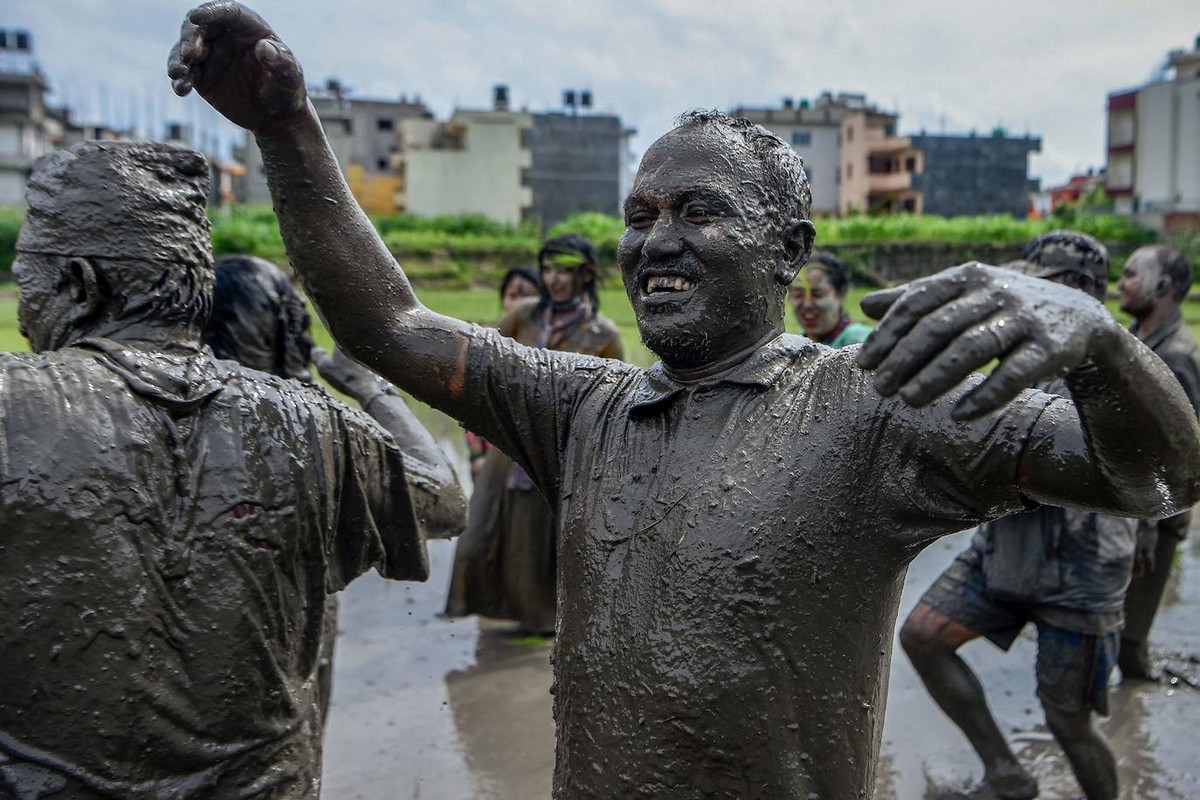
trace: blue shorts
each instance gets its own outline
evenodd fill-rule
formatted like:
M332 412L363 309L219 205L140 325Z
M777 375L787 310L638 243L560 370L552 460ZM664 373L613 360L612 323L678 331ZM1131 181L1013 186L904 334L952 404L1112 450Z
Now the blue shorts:
M1026 624L1032 621L1038 629L1038 651L1036 669L1039 699L1043 704L1065 712L1092 710L1107 716L1109 712L1108 695L1108 680L1119 650L1119 630L1102 633L1085 633L1067 629L1047 621L1038 606L1000 601L987 591L982 571L967 553L967 558L959 557L932 585L920 600L948 617L985 637L1007 652Z

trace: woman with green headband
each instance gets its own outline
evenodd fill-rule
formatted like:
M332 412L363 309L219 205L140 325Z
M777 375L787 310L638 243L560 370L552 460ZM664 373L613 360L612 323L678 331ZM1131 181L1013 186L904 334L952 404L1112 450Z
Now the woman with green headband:
M466 533L459 538L446 613L450 616L480 615L517 621L522 632L546 636L553 635L556 603L556 557L553 514L527 474L506 455L494 447L489 450L472 496ZM596 288L596 254L591 242L579 235L565 235L546 242L539 252L538 266L542 284L540 297L522 302L504 316L499 325L500 332L526 345L616 359L624 357L618 327L598 312L599 300Z

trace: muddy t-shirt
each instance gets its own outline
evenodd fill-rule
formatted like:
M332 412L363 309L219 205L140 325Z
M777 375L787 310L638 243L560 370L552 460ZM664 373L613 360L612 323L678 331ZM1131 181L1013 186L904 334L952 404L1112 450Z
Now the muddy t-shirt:
M1153 334L1143 341L1164 361L1184 390L1194 410L1200 413L1200 350L1195 339L1180 318ZM1189 529L1192 512L1190 510L1156 522L1158 534L1180 540L1186 538ZM1136 322L1129 330L1137 334Z
M428 574L424 546L409 500L401 454L381 427L318 390L203 355L158 356L95 339L82 346L39 355L0 354L0 741L0 798L120 798L316 797L319 790L320 742L316 719L316 670L326 596L373 566L388 577L422 579Z
M836 351L783 334L731 371L694 385L676 384L659 365L647 370L600 359L531 350L481 329L469 347L466 422L523 463L558 511L560 624L555 653L557 742L555 794L563 798L651 795L664 797L839 798L868 796L882 725L892 633L905 564L934 538L1025 507L1015 483L1020 455L1037 418L1049 402L1066 402L1038 392L1026 392L1003 411L966 424L950 420L952 397L918 410L879 395L854 360L857 348Z

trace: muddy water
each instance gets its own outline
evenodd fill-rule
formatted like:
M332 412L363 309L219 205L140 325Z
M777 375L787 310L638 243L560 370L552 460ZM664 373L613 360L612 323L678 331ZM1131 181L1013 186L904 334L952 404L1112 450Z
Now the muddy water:
M441 619L452 556L452 543L432 542L432 576L426 585L389 583L370 575L355 582L343 595L333 701L325 748L325 797L373 800L494 798L520 800L548 797L553 757L549 646L510 637L507 624ZM1123 798L1200 798L1200 762L1196 740L1200 723L1200 691L1180 683L1115 687L1112 716L1101 725L1117 752ZM916 800L963 797L982 775L977 759L963 738L933 705L898 646L892 667L877 798L884 800ZM1062 753L1046 730L1034 693L1035 640L1027 633L1007 655L985 642L970 643L962 653L982 679L999 723L1038 778L1046 800L1080 796ZM1178 670L1200 678L1200 627L1195 621L1200 604L1200 529L1182 547L1183 556L1153 636L1156 651ZM968 540L960 533L930 547L911 565L901 605L902 616ZM462 463L457 431L442 429L442 433Z

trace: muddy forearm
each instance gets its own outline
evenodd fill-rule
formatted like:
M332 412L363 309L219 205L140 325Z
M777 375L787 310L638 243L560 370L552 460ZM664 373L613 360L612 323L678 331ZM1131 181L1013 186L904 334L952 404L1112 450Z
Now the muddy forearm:
M391 389L381 391L368 398L359 398L363 409L390 433L403 454L411 498L417 517L423 522L427 537L435 538L448 538L460 534L465 527L466 511L466 499L454 470L448 459L426 428L421 424L402 397Z
M1185 394L1165 366L1133 336L1116 327L1105 338L1102 346L1093 347L1091 359L1066 377L1078 413L1090 476L1077 474L1063 476L1070 485L1069 499L1082 492L1094 496L1077 498L1089 506L1106 506L1124 515L1159 518L1191 505L1200 493L1200 428ZM1068 460L1070 434L1063 425L1040 460L1061 471Z
M409 461L415 460L421 464L424 473L436 479L441 487L461 492L453 469L449 461L430 433L420 422L404 400L399 395L388 392L381 392L362 403L363 409L390 433Z
M281 230L292 262L302 277L313 298L338 335L339 342L350 347L419 305L408 281L348 189L311 104L298 118L282 129L257 137Z

